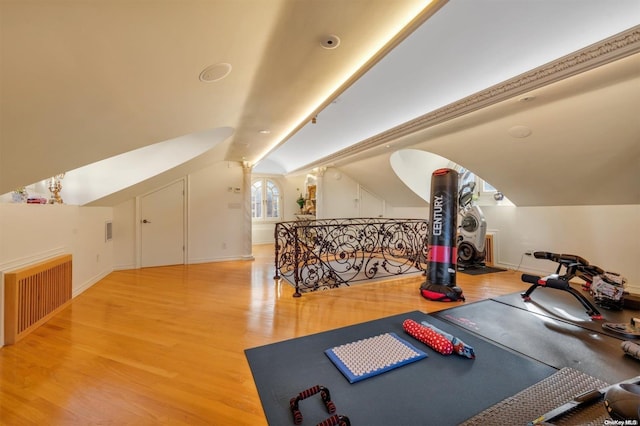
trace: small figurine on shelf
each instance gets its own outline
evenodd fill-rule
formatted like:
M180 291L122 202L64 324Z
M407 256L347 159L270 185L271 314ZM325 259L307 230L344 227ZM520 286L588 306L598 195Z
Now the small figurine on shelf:
M25 188L26 187L20 187L13 191L12 196L12 201L18 203L22 203L26 201L28 197L28 194Z
M59 194L61 193L62 187L61 180L65 177L65 173L61 173L49 179L48 188L52 195L49 201L49 204L63 204L63 201Z
M316 212L314 200L309 199L305 201L305 206L303 210L305 214L314 215L315 215Z

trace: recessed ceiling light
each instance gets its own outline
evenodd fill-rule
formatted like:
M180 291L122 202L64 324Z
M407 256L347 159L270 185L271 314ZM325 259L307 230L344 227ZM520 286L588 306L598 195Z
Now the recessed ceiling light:
M511 136L515 138L525 138L531 135L532 131L529 127L521 125L517 125L508 129L508 134Z
M210 66L206 68L200 73L199 77L200 81L207 83L218 81L224 78L231 72L232 68L231 64L225 63L218 63Z
M271 131L267 129L266 129L259 130L259 133L262 134L270 134L271 132Z
M321 38L321 39L320 43L323 48L328 49L334 49L338 47L340 43L340 39L338 36L334 35L330 34L332 35L327 35Z

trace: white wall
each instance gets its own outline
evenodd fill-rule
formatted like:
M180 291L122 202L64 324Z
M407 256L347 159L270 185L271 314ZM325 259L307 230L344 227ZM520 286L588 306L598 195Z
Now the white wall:
M488 206L481 206L487 222L488 231L494 234L496 265L511 269L540 274L554 273L558 264L550 261L536 259L532 256L525 256L523 252L530 250L579 255L591 263L606 270L619 273L626 277L629 290L635 293L640 293L640 205L602 206L517 207L513 206ZM428 207L423 208L389 208L389 217L406 218L428 218Z
M244 233L243 225L244 217L244 204L243 191L248 189L243 187L243 169L239 163L222 162L201 170L189 176L188 181L188 236L187 263L199 263L242 258Z
M490 232L495 233L496 263L502 266L542 274L554 272L556 264L522 255L528 249L579 255L606 270L618 272L627 277L629 290L640 294L640 205L616 206L536 207L482 206ZM135 268L136 262L136 200L130 200L113 208L0 203L0 273L64 253L71 253L73 257L73 294L77 295L115 269ZM188 263L235 259L243 256L243 210L236 207L242 203L242 195L228 188L242 187L242 167L225 162L214 165L188 176ZM357 217L358 182L343 174L341 179L324 179L325 217ZM295 202L306 177L277 178L283 189L283 208L286 220L293 220L298 208ZM428 217L428 208L396 208L387 205L385 217L416 218ZM104 227L107 220L113 220L113 241L105 242ZM266 234L273 241L273 224Z
M618 272L627 277L629 289L640 293L640 221L640 205L626 206L521 207L507 206L482 206L490 233L494 233L496 263L501 266L533 273L547 274L555 271L556 263L522 255L527 249L579 255L606 270ZM241 186L242 172L240 167L230 168L224 163L201 171L189 177L189 263L222 260L241 255L242 225L240 220L241 210L229 208L230 203L241 203L239 194L228 193L228 187ZM343 173L340 179L335 179L335 174L325 173L323 212L327 218L358 217L359 183ZM120 233L123 227L131 227L134 203L127 203L114 209L114 237L116 241L118 266L129 264L120 257L127 253L130 257L132 242L121 245ZM275 178L283 191L283 209L286 220L294 220L298 208L295 202L304 183L304 176ZM428 208L403 208L386 205L386 217L409 218L428 218ZM252 240L256 244L273 242L273 223L254 225ZM224 241L228 249L220 248ZM122 208L129 211L122 215Z
M387 207L382 200L378 198L374 191L363 187L356 181L348 175L340 172L335 169L329 168L325 173L323 184L324 184L322 209L324 218L345 218L368 217L379 217L381 213L386 217L390 217L387 211Z
M345 175L340 174L340 179L336 180L328 170L324 177L323 204L322 209L324 218L335 218L358 217L358 183ZM300 210L296 201L302 193L303 197L306 192L305 184L306 175L282 177L268 176L279 184L283 192L283 221L291 221L296 220L296 215ZM275 222L253 222L252 239L253 244L274 243L274 234ZM255 174L252 178L263 177L267 175Z
M243 223L244 217L243 202L243 170L240 164L231 162L219 162L187 176L187 198L188 202L187 215L187 263L199 263L237 259L243 258L243 242L244 236ZM114 244L116 249L114 269L130 269L139 266L137 239L139 228L136 222L136 200L129 200L114 207Z
M323 184L322 218L378 217L380 213L386 208L384 201L377 198L376 194L362 187L349 176L329 167L324 175ZM268 176L278 183L283 191L283 208L284 216L283 221L296 220L295 214L299 212L299 208L296 202L300 194L305 194L305 175L281 177ZM253 222L253 244L271 243L274 241L274 223L265 223ZM261 177L260 174L253 177Z
M0 203L0 272L5 272L31 264L61 254L71 254L73 258L72 276L74 297L110 273L113 268L113 241L105 242L105 223L113 219L111 207L84 207L65 205L52 205ZM3 309L4 300L0 302L0 342L4 341ZM1 286L0 299L4 298L4 279Z
M136 214L135 216L136 203L136 199L132 199L113 207L113 233L114 255L114 270L131 269L136 268L136 245L135 241L136 225Z
M342 173L335 173L335 169L328 168L323 179L323 198L322 207L323 218L340 218L361 217L361 208L360 204L361 188L358 183L347 175ZM294 176L281 177L267 176L279 184L283 192L283 208L284 216L283 221L296 220L295 214L300 211L296 201L301 193L304 195L306 191L304 187L306 175ZM252 240L254 244L274 243L275 222L265 223L253 222ZM264 177L257 174L252 177Z
M511 268L517 268L520 264L520 270L542 273L555 273L556 263L522 255L526 250L543 251L579 255L591 263L609 271L620 273L628 279L628 287L636 293L640 293L640 205L624 205L618 206L525 207L482 206L488 225L488 229L495 233L497 264Z
M274 178L283 191L283 205L284 221L296 220L295 215L299 213L300 211L299 205L297 204L297 200L301 195L305 196L306 192L305 183L306 179L306 175L299 175L295 176L291 176Z
M428 220L429 216L429 206L427 205L424 207L409 207L405 208L401 207L395 207L387 205L387 216L391 218L418 219L424 219Z
M105 242L105 222L113 219L111 207L86 207L63 205L52 205L8 204L0 203L0 271L12 270L59 254L70 253L73 257L73 290L76 295L110 272L113 264L113 241Z

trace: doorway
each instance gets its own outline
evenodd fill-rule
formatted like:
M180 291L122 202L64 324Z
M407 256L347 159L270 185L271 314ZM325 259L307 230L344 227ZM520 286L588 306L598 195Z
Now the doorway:
M360 196L359 211L359 217L378 218L384 217L384 201L379 198L375 195L359 185Z
M180 180L140 197L139 208L140 216L140 267L147 267L185 264L185 180Z

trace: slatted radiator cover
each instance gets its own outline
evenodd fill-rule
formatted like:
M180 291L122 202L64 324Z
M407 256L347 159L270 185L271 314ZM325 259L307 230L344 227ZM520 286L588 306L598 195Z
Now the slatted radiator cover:
M4 320L5 344L11 344L15 343L44 323L70 303L72 296L72 257L69 253L15 270L4 273L5 293Z
M494 236L491 234L486 234L485 239L485 264L491 266L493 266L495 261L494 256Z

